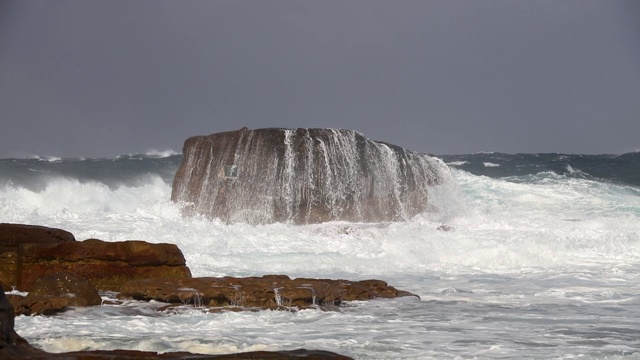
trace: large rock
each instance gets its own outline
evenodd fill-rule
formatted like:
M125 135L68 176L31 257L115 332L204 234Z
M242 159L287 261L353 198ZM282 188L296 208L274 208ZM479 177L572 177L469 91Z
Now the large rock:
M0 359L6 360L23 359L47 359L76 360L139 359L153 360L158 359L189 359L193 360L216 359L260 359L283 360L303 359L316 360L347 360L352 358L326 351L308 350L302 349L287 351L268 352L264 351L219 355L200 355L184 352L158 354L153 352L121 350L105 351L84 351L64 353L47 353L41 350L33 348L28 342L17 334L14 329L14 321L15 315L12 307L5 295L4 289L0 284Z
M429 155L409 151L394 145L373 141L354 131L326 129L263 129L251 130L244 128L240 130L188 138L183 147L183 163L175 175L172 192L172 201L189 204L184 210L229 222L267 223L276 222L313 223L336 220L360 222L372 222L405 220L427 209L427 187L441 181L446 166L443 162Z
M197 306L218 307L252 307L272 309L282 307L303 308L326 305L340 305L343 301L366 300L377 298L392 298L402 296L417 296L408 292L395 289L383 281L377 280L351 281L346 280L312 279L302 278L292 279L283 275L268 275L261 277L248 277L244 278L228 277L217 278L211 277L184 279L150 279L136 280L123 284L118 297L122 299L153 300L177 304L189 304Z
M118 291L121 284L133 279L156 277L167 277L178 278L191 277L190 269L186 266L183 254L175 244L154 244L142 241L107 242L95 239L91 239L80 242L51 244L27 244L23 245L22 271L18 288L28 292L35 280L47 274L55 272L70 272L78 275L86 279L100 290L111 290Z
M84 279L71 273L66 272L49 274L37 280L26 297L19 302L16 313L20 314L29 315L43 314L48 315L64 309L67 307L80 307L101 305L102 300L97 290L94 286Z
M73 234L64 230L40 226L17 224L0 223L0 285L4 285L5 288L9 288L18 284L21 270L19 266L20 262L20 251L21 245L29 243L44 244L52 244L75 241Z

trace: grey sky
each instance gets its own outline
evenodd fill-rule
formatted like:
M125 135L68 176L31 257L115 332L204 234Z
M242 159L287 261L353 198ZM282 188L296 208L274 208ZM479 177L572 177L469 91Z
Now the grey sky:
M561 1L465 0L376 1L372 0L257 1L71 0L0 0L0 157L37 155L104 157L164 148L180 151L184 140L189 136L249 127L332 127L358 130L371 138L391 142L410 149L441 154L456 154L482 151L519 152L618 153L640 149L640 1L565 0Z

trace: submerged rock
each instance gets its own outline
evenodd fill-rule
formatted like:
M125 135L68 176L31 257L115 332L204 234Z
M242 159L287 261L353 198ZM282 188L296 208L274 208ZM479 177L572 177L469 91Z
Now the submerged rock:
M281 222L314 223L337 220L359 222L376 222L405 220L427 210L427 187L441 181L447 167L442 161L426 154L416 153L387 143L372 141L356 131L325 129L263 129L251 130L244 128L240 130L188 138L183 147L183 163L175 175L171 200L188 204L187 211L230 222L265 223Z
M261 277L248 277L244 278L228 277L217 278L211 277L184 279L154 279L136 280L123 284L118 296L120 299L153 300L177 304L210 307L277 308L303 308L327 305L340 305L343 301L366 300L377 298L393 298L403 296L418 296L408 292L395 289L383 281L377 280L352 281L344 280L316 279L301 278L293 279L283 275L268 275Z

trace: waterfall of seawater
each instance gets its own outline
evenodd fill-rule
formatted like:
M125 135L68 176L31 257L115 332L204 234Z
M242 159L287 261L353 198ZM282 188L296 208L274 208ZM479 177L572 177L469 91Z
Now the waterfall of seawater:
M405 220L427 209L427 188L449 176L447 166L439 159L423 154L411 152L396 146L370 140L355 131L324 129L265 129L243 130L189 139L185 145L183 163L174 180L172 200L188 204L189 211L230 222L265 223L279 222L310 223L338 220L361 222L395 221Z

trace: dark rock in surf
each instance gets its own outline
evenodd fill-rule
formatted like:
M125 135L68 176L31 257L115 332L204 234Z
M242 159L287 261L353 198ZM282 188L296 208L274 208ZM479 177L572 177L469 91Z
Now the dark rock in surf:
M325 129L263 129L251 130L244 128L240 130L188 138L183 147L183 162L175 176L172 191L172 200L189 204L185 210L229 222L268 223L276 222L315 223L336 220L358 222L373 222L405 220L427 210L427 187L441 181L445 165L440 160L428 155L409 151L387 143L372 141L356 131Z
M66 272L49 274L37 280L28 295L17 304L16 314L33 315L42 314L49 315L69 307L80 307L101 305L102 300L97 290L94 286L84 279L71 273Z
M131 350L93 351L81 351L65 353L48 353L33 347L24 339L17 334L14 329L15 315L12 307L5 295L4 289L0 284L0 359L6 360L23 359L41 360L50 359L70 360L109 359L145 359L149 360L162 359L189 359L193 360L216 359L261 359L284 360L302 359L317 360L347 360L352 358L327 351L298 349L299 350L269 352L264 351L219 355L201 355L184 352L168 353L159 354L154 352L135 351Z
M281 308L305 308L319 306L332 306L341 305L344 301L367 300L377 298L393 298L403 296L418 296L408 292L395 289L383 281L377 280L352 281L344 280L316 279L301 278L293 279L283 275L268 275L261 277L248 277L244 278L228 277L217 278L211 277L184 279L152 279L136 280L123 284L118 296L120 299L153 300L181 305L185 304L215 308L220 307L276 309Z

